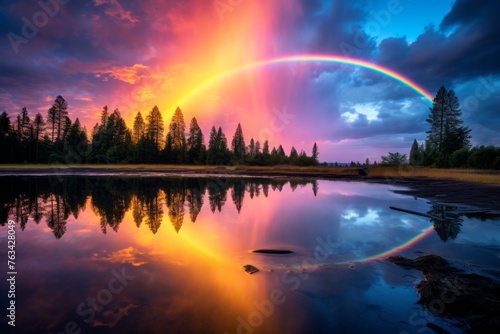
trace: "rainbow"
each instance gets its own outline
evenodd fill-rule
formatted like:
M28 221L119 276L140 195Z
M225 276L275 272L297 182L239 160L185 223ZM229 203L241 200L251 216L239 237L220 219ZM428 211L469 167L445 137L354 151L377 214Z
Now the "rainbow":
M431 234L434 230L434 226L432 225L426 229L422 232L406 242L400 245L381 253L371 256L356 260L342 262L337 264L357 263L368 262L377 260L381 258L386 258L394 255L403 251L404 250L413 246Z
M403 84L418 93L432 103L433 98L430 93L416 83L400 74L390 69L377 64L354 58L345 57L334 55L308 54L302 54L300 55L293 55L250 63L215 75L210 78L181 97L176 106L173 106L172 111L176 107L184 104L194 96L217 82L232 75L266 66L273 65L291 63L310 63L314 62L321 63L332 63L356 66L382 74L395 80Z
M328 263L320 263L316 264L304 265L303 263L299 265L301 269L316 269L317 266L322 267L326 267L342 265L350 265L358 263L362 263L374 261L384 258L387 258L396 254L400 253L406 249L411 247L415 245L430 235L434 230L434 226L432 225L427 228L417 235L404 243L390 249L381 253L359 259L348 260L339 262Z

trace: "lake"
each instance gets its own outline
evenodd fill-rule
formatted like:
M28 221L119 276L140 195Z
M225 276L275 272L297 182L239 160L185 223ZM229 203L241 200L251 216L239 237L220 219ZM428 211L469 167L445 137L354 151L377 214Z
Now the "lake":
M10 300L15 299L15 327L17 333L358 333L433 333L425 324L430 322L453 333L462 331L455 320L437 317L417 304L419 297L414 286L424 278L419 272L400 268L385 260L392 255L403 255L411 258L430 253L441 255L458 268L487 275L484 270L498 267L500 259L500 221L453 215L453 208L393 192L395 186L359 182L260 178L69 176L33 177L1 177L0 238L0 254L3 276L7 276L8 238L9 230L15 230L15 298L7 298L9 287L3 278L0 292L4 314ZM436 217L447 217L446 221L390 210L390 206L426 213ZM291 250L292 254L263 254L248 252L257 249ZM7 324L9 319L2 314L1 326L2 334L13 328ZM255 266L260 272L250 275L241 268L245 265ZM16 221L15 227L9 228L8 220Z

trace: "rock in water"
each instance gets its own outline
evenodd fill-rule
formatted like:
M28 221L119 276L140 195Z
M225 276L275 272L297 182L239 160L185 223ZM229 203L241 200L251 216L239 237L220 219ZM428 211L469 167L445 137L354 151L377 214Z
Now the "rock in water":
M288 250L267 249L257 249L259 250L254 250L250 252L256 253L271 254L288 254L293 253L292 251Z
M260 270L255 267L256 266L250 265L244 265L242 268L245 272L249 274L253 274L259 271Z

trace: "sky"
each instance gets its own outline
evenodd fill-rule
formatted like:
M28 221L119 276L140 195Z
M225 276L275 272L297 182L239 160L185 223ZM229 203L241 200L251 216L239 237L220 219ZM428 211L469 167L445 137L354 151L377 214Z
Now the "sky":
M282 144L288 154L292 146L309 154L315 141L319 145L320 161L339 162L378 160L389 152L408 153L414 138L423 143L428 127L426 121L431 103L426 97L411 87L381 72L342 62L305 61L304 55L351 58L391 70L433 96L442 85L455 91L460 100L465 124L470 127L473 145L500 145L500 64L497 60L500 50L498 41L500 2L491 0L371 0L351 1L329 0L281 0L265 1L239 0L145 0L140 2L125 0L57 0L25 1L5 0L0 5L0 111L7 111L13 120L25 105L32 119L39 112L45 117L56 96L61 95L68 101L70 118L79 120L90 132L105 105L111 110L118 108L130 127L138 110L146 116L156 104L162 113L166 129L177 105L183 111L187 125L196 116L207 140L211 126L221 127L230 141L239 122L248 143L252 137L260 141L269 140L271 147ZM303 61L287 61L247 66L289 56L302 57Z

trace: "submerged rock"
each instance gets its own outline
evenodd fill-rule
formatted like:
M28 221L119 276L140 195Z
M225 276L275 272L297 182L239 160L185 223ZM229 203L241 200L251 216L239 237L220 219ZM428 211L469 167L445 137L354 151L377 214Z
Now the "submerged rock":
M458 318L464 321L468 327L467 332L474 333L496 332L500 331L500 288L500 284L487 277L474 274L466 274L462 271L450 266L446 260L436 255L424 255L413 260L399 256L390 257L388 261L406 269L412 269L419 270L425 275L425 279L416 285L420 298L418 302L436 315Z
M242 268L245 272L249 274L253 274L259 271L260 270L255 267L256 266L250 265L244 265Z
M250 251L254 253L272 254L288 254L293 253L293 251L287 250L268 249L267 249L259 249L255 250Z

